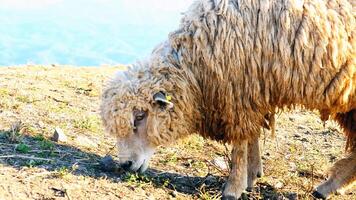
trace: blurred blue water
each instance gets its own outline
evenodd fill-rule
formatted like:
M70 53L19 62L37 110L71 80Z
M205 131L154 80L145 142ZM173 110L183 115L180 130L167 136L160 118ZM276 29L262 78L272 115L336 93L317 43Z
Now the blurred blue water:
M59 0L43 0L32 0L32 4L27 3L10 3L19 0L0 0L0 66L19 65L30 63L35 64L61 64L93 66L105 64L125 64L133 62L148 55L155 45L166 39L169 32L174 30L178 25L181 14L190 4L192 0L180 0L179 2L171 0Z

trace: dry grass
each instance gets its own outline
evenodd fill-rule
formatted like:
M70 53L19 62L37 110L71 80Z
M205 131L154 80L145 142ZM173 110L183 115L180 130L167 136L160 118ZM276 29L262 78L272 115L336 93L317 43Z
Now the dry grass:
M213 161L217 158L225 158L227 153L223 145L194 136L181 141L168 148L160 148L152 160L150 169L145 175L117 172L104 172L99 165L99 159L108 154L115 156L114 139L104 135L98 114L99 95L104 81L121 67L82 68L74 67L49 67L33 66L31 67L21 67L1 68L0 75L0 199L166 199L218 199L224 179L228 172L219 168ZM314 186L325 178L324 172L336 160L342 156L344 143L344 139L335 123L327 122L325 129L314 113L302 110L280 115L277 119L277 139L264 139L264 153L263 153L265 176L258 181L255 192L248 194L246 198L253 199L311 199L310 192ZM60 127L68 137L67 143L57 143L49 141L56 127ZM356 193L343 196L334 196L333 199L356 199Z

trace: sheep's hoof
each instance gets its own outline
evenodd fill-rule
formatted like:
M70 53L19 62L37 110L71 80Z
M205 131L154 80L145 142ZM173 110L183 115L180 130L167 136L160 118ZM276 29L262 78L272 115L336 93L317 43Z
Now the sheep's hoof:
M248 199L247 196L246 190L234 189L232 189L231 185L227 184L225 184L221 199L224 200L236 200L240 199L243 200Z
M230 186L229 188L229 185L225 185L222 195L222 199L225 200L238 200L242 195L242 191L236 190L232 190Z
M325 200L326 198L327 197L323 197L325 196L319 192L315 190L312 194L312 196L316 199L321 199Z
M236 197L229 195L225 196L222 196L221 200L238 200Z
M254 186L256 182L256 180L262 176L262 172L260 171L258 171L254 173L249 173L248 181L246 191L248 192L252 192L254 188Z
M237 196L229 195L223 195L221 199L224 200L237 200L239 199L244 200L248 199L247 193L244 192L242 193L240 198L235 197Z
M252 192L253 191L253 187L247 187L246 190L248 192Z

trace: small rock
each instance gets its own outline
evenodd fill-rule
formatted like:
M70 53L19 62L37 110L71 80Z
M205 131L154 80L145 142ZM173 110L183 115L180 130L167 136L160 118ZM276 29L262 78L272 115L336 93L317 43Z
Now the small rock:
M55 127L55 129L52 140L56 142L65 142L67 141L67 137L64 133L63 130L57 127L56 129Z
M170 194L172 197L177 197L177 192L175 191L171 191Z
M52 187L51 189L53 190L54 194L54 196L59 197L65 197L66 194L66 190L64 189L59 189Z
M289 171L294 172L297 170L297 166L294 162L290 162L292 163L289 163Z
M104 178L105 180L107 178L107 174L105 173L99 173L99 176Z
M275 187L276 189L280 189L285 185L281 182L278 182L279 183L276 183Z
M335 162L337 158L335 155L329 154L329 158L330 162Z
M39 128L44 128L45 127L45 123L41 121L40 122L39 120L37 124Z
M102 170L109 172L115 172L118 168L117 164L113 159L111 156L108 155L106 156L100 160L100 165Z
M297 119L293 116L290 116L289 119L292 123L293 122Z
M213 161L214 164L218 167L223 170L227 170L229 168L226 163L223 157L217 157L219 158L215 158Z
M191 162L186 162L182 164L184 165L184 166L188 168L192 167L192 166Z
M301 141L303 142L307 142L310 141L306 138L302 138Z

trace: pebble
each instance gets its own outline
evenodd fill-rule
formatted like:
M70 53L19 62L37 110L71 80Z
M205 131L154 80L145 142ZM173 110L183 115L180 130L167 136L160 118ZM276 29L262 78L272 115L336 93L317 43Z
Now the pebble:
M107 178L107 174L105 173L99 173L99 176L104 178L105 180Z
M294 162L290 162L289 165L289 171L293 172L297 171L297 166Z
M170 194L172 197L177 197L177 192L175 191L171 191Z
M291 122L295 122L296 120L297 119L293 116L290 116L289 119Z
M40 120L37 124L39 128L44 128L45 127L45 123L41 121Z
M280 189L285 185L281 182L277 182L275 186L276 189Z
M57 127L58 128L55 128L52 140L56 142L67 142L67 137L64 133L63 130Z

